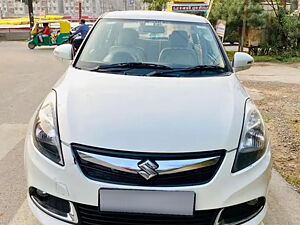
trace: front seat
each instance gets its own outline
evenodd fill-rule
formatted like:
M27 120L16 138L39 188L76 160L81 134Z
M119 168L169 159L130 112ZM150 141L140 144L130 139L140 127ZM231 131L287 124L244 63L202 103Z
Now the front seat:
M132 58L133 62L142 62L144 59L144 51L143 49L136 46L138 42L139 38L139 34L138 33L135 29L130 28L126 28L121 31L117 41L117 45L113 46L110 48L108 56L106 57L104 61L112 63L127 62L129 58ZM124 60L120 59L121 54L122 55L126 55L128 56L124 58ZM118 58L117 62L114 60Z
M169 36L170 48L166 48L161 51L159 58L159 62L167 64L174 64L181 65L194 66L198 65L198 59L197 55L195 51L191 49L188 49L189 38L187 32L182 30L178 30L180 31L173 31L173 33Z

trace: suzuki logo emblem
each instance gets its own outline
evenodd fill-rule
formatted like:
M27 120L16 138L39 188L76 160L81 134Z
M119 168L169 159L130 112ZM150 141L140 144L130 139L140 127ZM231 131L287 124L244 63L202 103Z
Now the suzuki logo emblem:
M158 169L159 165L155 162L148 160L144 161L142 161L138 163L138 167L142 170L138 171L138 173L147 180L148 180L158 175L156 169Z

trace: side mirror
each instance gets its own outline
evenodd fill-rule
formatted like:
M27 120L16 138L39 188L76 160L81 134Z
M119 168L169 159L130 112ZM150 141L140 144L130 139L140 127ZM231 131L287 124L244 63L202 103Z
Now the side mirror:
M68 60L72 60L73 59L72 52L72 45L70 44L65 44L58 46L55 48L53 53L55 57L62 59Z
M246 53L240 52L236 52L238 53L235 53L233 62L233 66L236 72L249 69L252 65L253 65L254 61L253 57Z

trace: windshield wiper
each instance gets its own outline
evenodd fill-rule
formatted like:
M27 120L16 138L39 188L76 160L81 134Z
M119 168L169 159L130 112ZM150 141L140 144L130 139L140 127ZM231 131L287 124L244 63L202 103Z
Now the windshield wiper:
M141 69L153 69L168 70L172 70L172 68L164 65L151 63L132 62L131 62L129 63L125 63L107 64L101 65L93 69L90 70L93 71L104 71L108 69L136 69L134 68Z
M158 72L154 71L147 74L145 75L148 76L160 76L171 73L189 72L193 72L204 71L218 71L225 72L225 68L219 66L213 65L197 65L199 66L185 68L181 69L175 69L168 71L162 71Z

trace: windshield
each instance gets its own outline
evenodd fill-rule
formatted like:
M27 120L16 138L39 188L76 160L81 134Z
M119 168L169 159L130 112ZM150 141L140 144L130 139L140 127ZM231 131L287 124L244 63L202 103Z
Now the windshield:
M166 21L134 20L102 19L97 24L86 43L74 67L83 69L97 71L113 73L121 73L129 75L146 75L154 71L169 70L175 70L183 76L182 74L194 73L204 68L206 74L219 75L222 68L224 73L227 72L223 56L218 43L212 29L208 24L183 22ZM189 68L195 68L191 70L186 70ZM173 74L168 72L168 75Z

